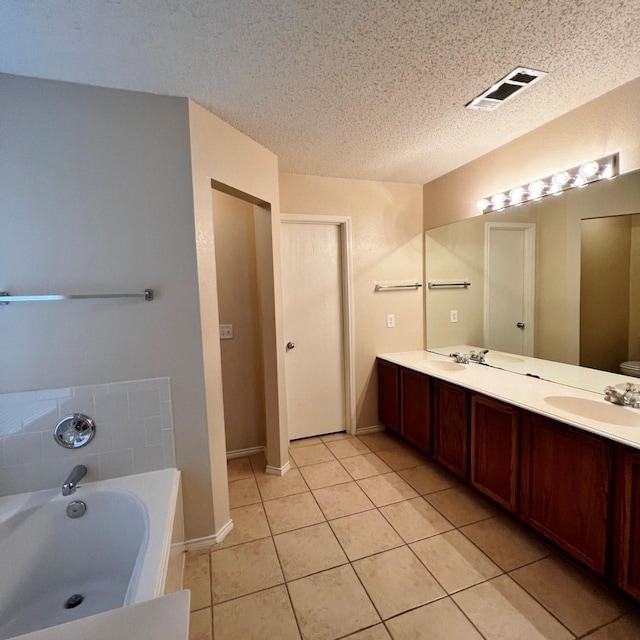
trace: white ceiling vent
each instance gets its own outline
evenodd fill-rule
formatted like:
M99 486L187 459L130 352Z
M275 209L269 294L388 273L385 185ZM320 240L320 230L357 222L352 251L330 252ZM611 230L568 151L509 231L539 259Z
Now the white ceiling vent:
M466 105L467 109L490 111L497 108L516 95L528 88L547 75L546 72L533 70L528 68L518 67L504 77Z

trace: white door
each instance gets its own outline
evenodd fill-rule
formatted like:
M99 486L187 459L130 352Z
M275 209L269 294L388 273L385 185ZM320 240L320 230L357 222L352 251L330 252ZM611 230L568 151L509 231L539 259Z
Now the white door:
M533 355L534 256L534 240L535 226L531 224L517 223L487 223L485 248L486 252L485 267L485 347L489 349L524 355Z
M347 405L345 390L345 346L343 304L343 276L341 226L336 224L282 222L281 229L284 317L285 338L287 342L286 369L286 384L289 436L289 440L347 430Z

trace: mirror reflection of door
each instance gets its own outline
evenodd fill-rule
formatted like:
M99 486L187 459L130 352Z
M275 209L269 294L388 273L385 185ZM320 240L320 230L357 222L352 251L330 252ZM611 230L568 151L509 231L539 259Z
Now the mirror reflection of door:
M533 310L535 290L535 224L523 223L485 223L485 347L489 349L524 355L533 355Z
M640 215L625 215L581 220L580 325L580 365L619 373L622 362L638 360L640 356L640 263Z

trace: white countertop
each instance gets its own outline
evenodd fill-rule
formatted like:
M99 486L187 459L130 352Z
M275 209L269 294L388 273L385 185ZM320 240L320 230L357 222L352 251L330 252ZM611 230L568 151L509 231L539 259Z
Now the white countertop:
M461 370L452 371L437 369L437 362L453 362L452 358L426 351L409 351L394 353L380 354L379 358L451 383L584 430L616 441L640 450L640 410L614 405L604 400L604 393L597 393L492 367L474 363L463 365ZM562 402L575 402L579 407L579 414L559 408ZM596 415L602 419L593 419Z

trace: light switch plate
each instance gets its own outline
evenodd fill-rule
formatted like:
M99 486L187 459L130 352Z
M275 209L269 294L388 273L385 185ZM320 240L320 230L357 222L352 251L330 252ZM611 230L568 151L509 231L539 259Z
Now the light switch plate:
M228 339L233 339L233 324L220 324L219 327L219 336L221 340Z

